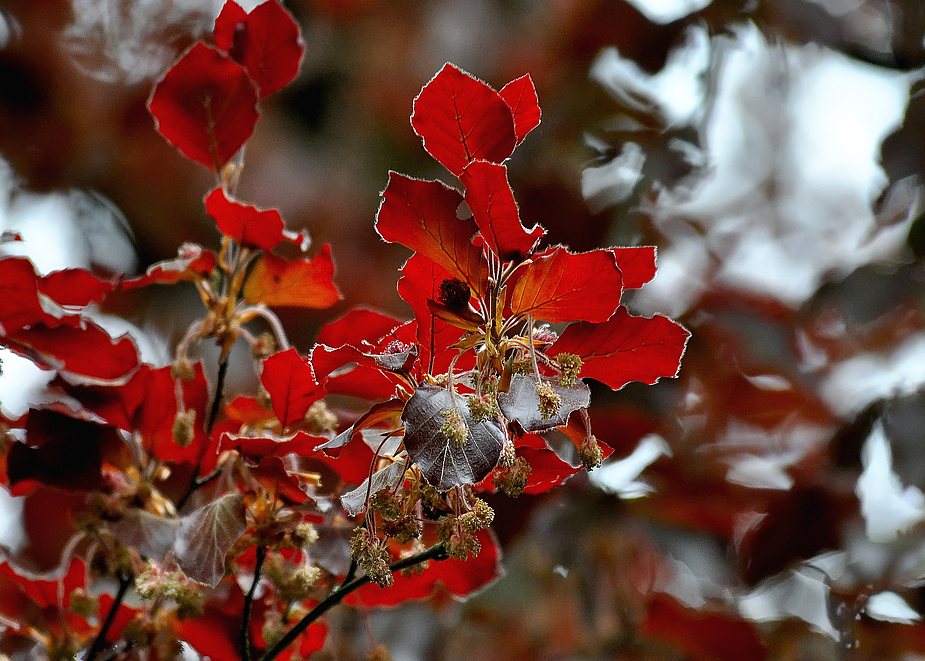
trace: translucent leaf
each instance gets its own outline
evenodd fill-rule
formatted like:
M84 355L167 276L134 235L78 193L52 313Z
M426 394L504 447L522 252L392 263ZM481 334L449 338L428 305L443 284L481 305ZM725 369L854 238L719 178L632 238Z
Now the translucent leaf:
M566 424L571 413L577 409L587 407L590 403L590 391L587 385L578 380L572 388L565 388L558 383L557 379L543 378L544 382L549 384L560 399L559 410L557 414L544 419L540 411L540 399L535 379L531 376L515 375L512 379L509 390L498 394L498 403L507 420L517 421L526 432L542 431Z
M246 528L245 510L243 498L240 494L226 494L183 517L175 548L178 563L187 575L197 581L214 586L220 581L225 572L225 556Z

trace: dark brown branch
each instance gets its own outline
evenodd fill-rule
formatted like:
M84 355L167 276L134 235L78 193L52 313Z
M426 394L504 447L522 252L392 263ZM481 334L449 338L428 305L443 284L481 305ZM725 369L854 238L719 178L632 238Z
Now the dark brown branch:
M109 630L115 620L116 614L127 592L133 581L131 577L120 573L119 582L119 587L112 604L102 626L86 654L83 661L95 661L104 647Z

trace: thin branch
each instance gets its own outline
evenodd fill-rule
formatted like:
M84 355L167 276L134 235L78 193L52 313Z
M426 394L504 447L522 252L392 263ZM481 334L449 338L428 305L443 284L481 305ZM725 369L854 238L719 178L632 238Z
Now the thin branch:
M338 604L348 595L369 582L369 577L365 576L345 581L331 592L325 599L318 604L284 636L266 652L260 661L270 661L274 659L303 633L306 628L316 621L325 613L334 606ZM449 557L443 544L439 543L420 553L398 561L390 565L391 572L403 570L429 560L444 560Z
M102 626L86 654L83 661L95 661L99 655L106 641L106 637L112 625L115 620L116 614L132 582L132 578L124 574L120 573L119 582L119 587L113 602Z
M240 632L240 649L243 661L251 661L250 648L250 637L249 633L253 599L260 580L262 567L266 557L267 551L266 547L259 545L256 549L256 561L253 580L249 590L244 599L242 622Z

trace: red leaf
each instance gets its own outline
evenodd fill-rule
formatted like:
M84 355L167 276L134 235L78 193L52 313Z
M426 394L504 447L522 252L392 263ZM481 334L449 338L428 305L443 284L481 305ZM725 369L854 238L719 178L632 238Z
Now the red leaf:
M208 387L201 362L196 364L194 378L189 382L175 382L169 366L153 370L144 365L125 391L126 398L136 398L140 401L132 419L132 427L140 433L145 447L152 455L161 461L179 463L198 463L209 444L205 431L206 408L209 400ZM185 409L196 411L192 440L184 448L178 444L173 435L173 425L178 411L177 402L177 387L181 390Z
M0 332L9 333L44 320L49 317L42 307L38 294L37 277L32 262L25 258L7 258L0 260Z
M234 2L227 2L216 20L214 32L215 43L221 49L227 51L232 59L244 66L258 88L261 98L281 89L297 75L304 48L298 25L286 9L274 0L270 0L257 6L248 14Z
M568 326L558 340L547 350L547 354L553 357L561 353L578 354L585 361L580 376L593 378L617 390L633 380L653 385L660 377L673 377L677 375L680 364L690 333L676 322L661 316L651 318L631 316L622 306L608 321L601 323L576 322Z
M207 250L196 244L185 243L180 248L176 259L162 261L150 266L144 275L122 282L120 286L124 291L153 284L174 284L180 281L196 281L208 277L216 267L217 260L214 252Z
M492 250L504 261L519 261L529 254L538 241L545 235L545 230L537 224L528 232L521 223L518 208L508 181L506 167L484 161L473 161L464 170L460 178L466 189L465 199L471 211L481 233Z
M467 164L477 158L499 164L510 156L517 141L511 109L501 96L486 84L450 64L446 64L431 81L427 83L414 101L411 121L413 129L422 138L425 150L458 177Z
M500 564L501 552L493 532L486 529L475 534L482 547L479 554L466 560L449 559L430 563L422 572L398 573L394 574L394 583L391 587L383 589L376 585L369 584L357 590L348 600L354 599L365 607L386 606L394 606L408 601L425 599L444 589L452 596L462 599L485 587L501 575L502 569Z
M622 275L624 288L634 289L640 287L651 280L656 274L656 260L657 250L655 246L632 247L613 248L617 265Z
M244 287L244 299L250 303L263 303L270 306L312 308L316 309L329 307L341 299L342 295L333 281L334 267L329 245L325 244L317 256L293 261L288 261L271 253L265 253L256 261Z
M228 434L223 434L221 440L221 451L236 450L244 456L259 462L261 457L271 456L281 458L291 454L296 454L303 457L310 457L316 455L315 449L326 442L326 438L299 432L293 436L282 440L264 437L239 436Z
M706 612L686 607L668 595L656 594L648 606L646 617L641 627L642 634L647 637L668 642L684 652L684 657L696 661L763 661L768 655L756 626L733 614L718 612Z
M62 306L83 307L93 302L98 302L113 289L113 283L99 278L85 270L76 268L56 271L52 272L38 280L38 288L41 293L47 296Z
M472 290L481 294L487 279L487 265L482 251L472 244L472 238L479 229L473 219L462 220L457 217L457 209L464 198L456 191L437 181L416 180L391 171L377 216L376 228L383 240L399 243L439 264L452 273L454 277L467 283Z
M185 156L217 172L235 155L251 135L258 118L256 89L247 71L225 54L200 42L189 48L156 85L148 102L148 107L161 134Z
M316 337L316 342L331 347L339 347L345 345L360 346L362 342L367 341L375 344L381 338L392 332L396 327L402 325L402 321L378 310L363 307L353 309L342 317L323 326Z
M132 339L126 335L113 339L100 327L85 319L81 319L82 326L61 325L50 328L43 325L38 325L16 331L8 340L8 347L14 351L31 359L41 365L45 365L76 377L80 380L102 383L121 381L138 366L139 359L136 347Z
M513 289L511 307L513 314L532 314L534 318L554 323L572 321L577 319L600 322L607 320L619 306L622 288L622 279L612 251L604 249L574 254L561 247L556 247L535 258L516 282Z
M303 419L311 404L324 397L324 391L316 381L310 364L300 356L295 348L291 348L279 352L263 360L260 381L269 394L274 412L284 429L294 423Z
M464 331L434 316L427 303L428 299L433 300L438 297L440 284L445 280L453 277L451 273L421 254L415 254L410 257L401 270L402 276L398 283L398 294L412 307L417 321L416 328L417 341L421 349L420 364L425 372L435 374L446 371L452 359L458 353L447 348L457 342ZM464 364L460 362L458 366L462 369Z
M539 449L527 446L519 448L517 453L525 459L531 465L531 471L528 477L527 485L523 492L527 494L537 494L546 492L562 483L581 469L580 467L574 467L559 458L557 454L546 446Z
M215 221L220 232L246 247L267 250L274 248L286 238L284 234L284 224L279 212L274 209L264 210L229 199L222 187L218 187L205 198L206 211Z
M526 135L540 124L541 112L535 87L528 73L506 84L498 93L507 104L512 112L517 143L522 142Z

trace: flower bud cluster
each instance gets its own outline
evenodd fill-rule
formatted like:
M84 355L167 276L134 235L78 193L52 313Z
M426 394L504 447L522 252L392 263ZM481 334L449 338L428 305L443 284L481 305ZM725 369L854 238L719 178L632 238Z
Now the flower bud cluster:
M544 381L537 384L537 390L539 397L539 411L543 420L547 420L556 416L559 412L561 405L561 397L554 389L550 383Z
M583 366L583 361L578 355L569 353L562 353L556 356L556 360L560 371L559 380L559 384L563 387L570 388L575 385L576 380Z
M164 570L150 560L143 571L135 578L135 589L143 599L153 599L157 598L170 600L176 604L178 617L182 619L196 616L202 613L204 601L202 586L186 576L182 570Z
M468 442L468 428L459 411L455 408L451 408L441 412L444 417L444 421L439 432L455 445L462 446Z
M510 467L497 470L492 482L501 492L510 497L516 497L522 494L528 483L529 475L533 469L524 458L519 456L515 457Z
M393 578L390 567L391 556L387 548L365 527L357 527L350 542L350 551L352 559L356 561L371 581L382 587L390 587L393 582Z

